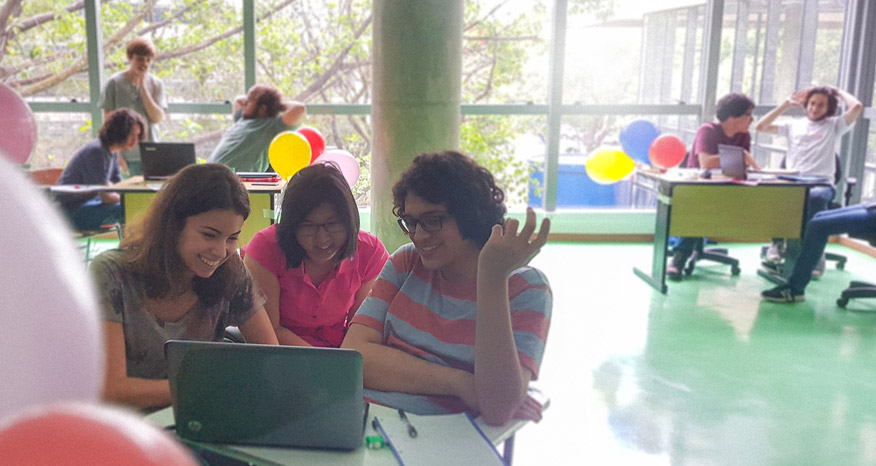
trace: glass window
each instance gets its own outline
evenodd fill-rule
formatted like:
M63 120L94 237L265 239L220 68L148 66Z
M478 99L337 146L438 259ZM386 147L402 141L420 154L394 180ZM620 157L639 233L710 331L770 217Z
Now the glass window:
M57 168L63 168L81 146L95 138L92 136L90 115L85 113L71 113L38 112L34 114L37 124L38 139L33 153L27 162L30 169Z
M326 3L320 0L302 0L293 2L256 2L256 14L259 19L256 35L257 82L271 84L279 88L284 96L304 101L310 104L319 103L354 104L371 102L371 51L371 2L362 0Z
M215 0L174 0L160 3L145 15L145 19L132 28L122 41L111 46L105 57L106 79L114 73L122 71L128 67L126 52L127 42L135 36L147 37L154 42L157 53L150 71L164 82L169 102L215 103L231 99L244 91L244 77L242 23L240 3ZM131 17L144 7L126 2L104 2L102 9L102 17L105 46L111 36L126 27Z
M659 1L647 3L647 10L667 9L645 14L643 6L620 5L610 18L601 20L589 15L570 15L567 23L564 87L564 102L569 103L596 104L674 104L695 102L698 94L703 28L703 9L701 5L677 8L670 8L679 2Z
M729 1L725 3L718 88L717 95L723 95L729 92L744 92L761 105L780 102L795 90L814 84L835 85L837 81L846 2L814 2L754 0L750 1Z
M162 123L162 142L191 142L195 143L196 156L200 159L206 160L220 140L225 130L231 126L234 121L230 112L226 114L196 114L170 113Z
M505 104L546 103L549 62L550 34L550 2L527 0L482 0L478 1L466 1L463 31L462 101L466 103L488 103Z
M66 1L20 1L21 12L10 17L4 37L8 42L0 41L0 63L0 80L18 90L22 96L29 100L67 102L72 101L87 101L89 95L86 56L86 42L84 8L81 2L74 5Z

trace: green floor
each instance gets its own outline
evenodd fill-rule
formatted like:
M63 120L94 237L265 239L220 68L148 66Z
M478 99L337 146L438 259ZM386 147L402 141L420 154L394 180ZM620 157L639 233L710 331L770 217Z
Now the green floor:
M632 273L632 267L649 268L652 247L645 244L597 244L549 243L532 263L547 273L554 292L553 322L538 384L552 400L543 422L525 427L516 437L515 466L555 464L629 465L876 465L876 299L851 302L848 310L839 309L834 302L851 279L876 279L876 260L834 244L828 249L850 256L844 272L832 267L806 290L806 302L791 305L761 302L759 292L770 285L757 275L759 244L730 245L732 255L741 260L742 275L731 277L726 266L703 264L686 281L670 284L667 296L654 291ZM112 241L98 247L112 247Z
M546 272L554 290L553 320L539 384L553 400L541 424L529 426L517 435L515 465L573 464L616 465L876 465L876 300L851 302L847 311L836 307L835 300L851 279L876 279L876 260L834 244L829 249L850 256L844 272L832 267L806 290L806 302L791 305L761 302L759 292L770 285L757 275L759 244L730 245L732 255L741 260L742 275L731 277L726 266L702 264L685 282L670 283L668 295L660 295L632 274L633 265L648 269L652 248L643 244L549 244L532 263Z

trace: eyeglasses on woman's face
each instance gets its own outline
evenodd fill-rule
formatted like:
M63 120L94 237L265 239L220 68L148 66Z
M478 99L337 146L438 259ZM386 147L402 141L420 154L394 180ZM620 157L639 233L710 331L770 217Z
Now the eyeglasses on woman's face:
M333 220L328 222L319 224L305 223L300 225L297 230L297 234L302 237L310 237L315 236L320 228L323 228L327 233L332 235L345 232L346 228L343 222L337 220Z
M447 216L446 214L431 214L418 218L403 215L398 219L398 223L403 232L410 236L414 234L418 225L424 232L431 233L435 233L439 231L443 228L443 223Z

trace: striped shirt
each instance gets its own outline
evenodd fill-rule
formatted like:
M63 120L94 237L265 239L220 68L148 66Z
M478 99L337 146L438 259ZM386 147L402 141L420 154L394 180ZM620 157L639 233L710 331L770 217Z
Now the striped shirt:
M352 321L374 329L382 334L384 344L431 362L472 372L474 368L477 305L476 300L476 282L452 283L443 279L439 271L429 270L424 267L414 246L410 243L402 246L392 255L382 270L371 296L365 300ZM536 380L549 328L552 303L552 295L548 281L543 273L533 267L523 267L512 272L508 279L508 287L513 334L521 365L531 371ZM427 396L366 390L365 396L379 403L407 410L416 414L439 414L465 411L466 407L458 398L447 396Z

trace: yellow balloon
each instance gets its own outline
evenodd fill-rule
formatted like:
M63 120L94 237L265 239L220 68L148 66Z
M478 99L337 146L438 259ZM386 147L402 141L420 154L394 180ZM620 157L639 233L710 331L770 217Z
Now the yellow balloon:
M311 148L309 142L301 135L292 131L287 131L279 134L274 138L269 146L268 153L269 159L272 167L283 179L287 180L298 171L308 165L311 159Z
M635 167L635 161L625 153L619 150L608 148L604 148L596 150L585 163L585 169L589 177L595 182L601 184L611 184L620 181L631 173Z

